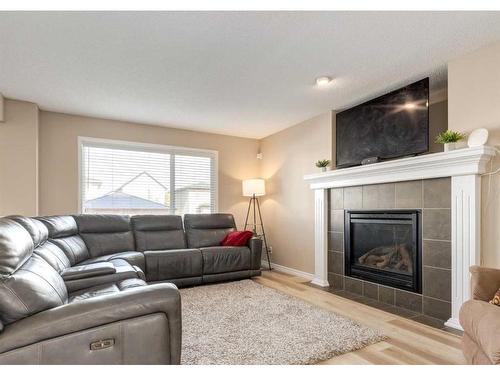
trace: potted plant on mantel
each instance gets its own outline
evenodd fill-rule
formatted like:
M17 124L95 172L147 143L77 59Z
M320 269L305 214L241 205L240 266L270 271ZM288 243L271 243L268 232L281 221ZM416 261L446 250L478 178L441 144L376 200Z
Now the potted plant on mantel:
M463 133L458 132L450 130L446 130L438 135L436 138L435 142L439 144L443 144L444 146L444 150L445 152L453 150L460 148L461 147L457 147L457 143L461 141L465 138L465 134Z
M330 160L326 159L322 160L318 160L315 165L317 166L315 167L321 168L322 173L323 172L325 172L330 168L328 168L330 164Z

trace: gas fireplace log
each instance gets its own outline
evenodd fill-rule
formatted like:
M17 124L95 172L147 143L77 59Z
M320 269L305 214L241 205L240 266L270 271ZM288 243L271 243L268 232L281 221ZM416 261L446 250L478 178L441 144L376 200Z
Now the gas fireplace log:
M359 264L374 267L381 269L385 269L404 270L411 273L412 271L412 261L410 253L405 245L387 246L381 246L373 249L367 252L358 259Z
M411 273L413 272L412 265L412 258L410 254L410 253L405 245L399 245L398 248L398 253L401 258L400 262L398 263L402 263L402 266L405 266L407 271Z

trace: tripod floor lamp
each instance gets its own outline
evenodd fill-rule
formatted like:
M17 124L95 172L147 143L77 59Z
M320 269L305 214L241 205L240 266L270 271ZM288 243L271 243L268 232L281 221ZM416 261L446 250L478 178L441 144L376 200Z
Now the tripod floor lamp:
M247 230L248 227L252 227L253 234L262 238L266 253L269 270L271 270L270 254L265 233L258 197L265 195L265 181L262 179L246 179L242 184L243 196L250 198L245 221L245 225L244 230ZM253 218L253 222L249 222L250 214Z

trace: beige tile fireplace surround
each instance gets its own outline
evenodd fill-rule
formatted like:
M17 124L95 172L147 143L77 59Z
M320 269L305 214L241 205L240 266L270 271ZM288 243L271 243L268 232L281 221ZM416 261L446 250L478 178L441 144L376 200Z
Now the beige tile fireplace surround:
M336 231L340 232L340 226L335 220L335 215L340 216L345 208L366 208L378 208L422 208L423 220L423 238L434 242L427 242L427 247L432 246L436 240L448 241L446 230L441 234L433 233L432 223L436 220L443 221L441 227L446 229L446 221L451 224L449 239L451 243L451 284L449 293L443 290L431 290L424 285L422 297L415 299L427 305L427 309L435 316L451 315L445 324L451 328L461 329L458 319L458 314L461 304L470 297L470 278L468 269L472 265L480 263L481 250L480 241L481 194L480 175L486 172L486 163L496 154L493 148L486 146L477 147L400 159L375 164L336 170L304 176L304 178L315 192L315 271L312 283L321 286L330 286L329 281L340 283L341 269L338 265L330 264L330 279L328 271L328 260L329 250L334 250L335 245L329 248L329 235ZM394 187L394 206L384 201L387 197L391 201L390 193L383 191L383 186ZM443 279L438 288L446 287L446 267L439 267ZM450 208L429 206L444 206L442 194L450 197ZM342 206L337 212L328 210L338 206L340 192L342 192ZM426 187L428 191L427 204L423 201ZM431 189L443 189L439 194L432 194ZM329 214L334 218L329 229ZM377 198L374 189L382 189ZM446 220L441 220L436 215L443 216ZM446 305L448 297L451 305ZM448 190L446 181L450 181ZM399 199L396 190L400 190ZM426 259L423 266L430 261ZM424 270L424 284L426 275ZM435 302L432 306L428 302Z

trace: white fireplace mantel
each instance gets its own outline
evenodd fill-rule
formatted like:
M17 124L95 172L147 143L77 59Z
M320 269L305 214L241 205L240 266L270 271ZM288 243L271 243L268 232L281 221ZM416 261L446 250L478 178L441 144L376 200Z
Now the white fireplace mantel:
M304 176L305 180L309 182L312 189L321 189L384 183L456 176L481 174L486 171L486 164L495 153L495 149L487 146L480 147L467 148L446 152L436 153L393 160L379 163L312 174Z
M452 316L446 324L451 327L461 329L458 319L458 312L463 302L470 298L470 285L469 266L480 263L480 234L481 194L480 175L486 172L488 162L495 154L495 149L487 146L475 147L400 159L379 163L307 175L303 177L315 191L315 274L312 283L321 286L328 286L327 254L328 250L328 210L327 189L334 188L446 177L451 177L452 258Z

